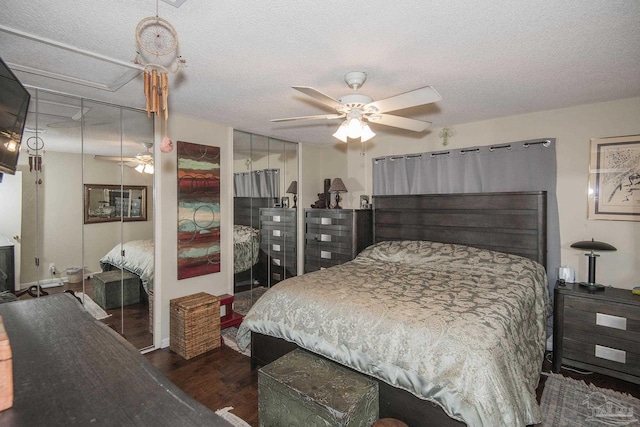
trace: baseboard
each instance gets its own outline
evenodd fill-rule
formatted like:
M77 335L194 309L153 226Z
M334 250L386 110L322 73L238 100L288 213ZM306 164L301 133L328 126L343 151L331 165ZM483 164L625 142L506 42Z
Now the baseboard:
M62 286L64 282L68 281L67 277L61 277L59 278L54 278L43 280L39 280L41 281L37 282L22 283L20 286L20 290L24 290L30 288L30 287L38 284L43 288L48 288Z
M161 341L161 348L165 348L170 346L170 338L166 338Z

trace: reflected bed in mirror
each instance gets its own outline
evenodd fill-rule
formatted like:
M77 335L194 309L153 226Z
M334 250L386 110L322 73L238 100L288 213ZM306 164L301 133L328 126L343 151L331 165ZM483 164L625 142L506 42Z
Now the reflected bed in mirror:
M147 186L124 186L116 185L84 184L84 224L120 221L147 221Z

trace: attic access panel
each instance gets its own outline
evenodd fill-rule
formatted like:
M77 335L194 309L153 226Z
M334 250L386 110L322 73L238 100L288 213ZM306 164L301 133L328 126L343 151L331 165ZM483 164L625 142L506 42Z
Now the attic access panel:
M36 75L114 92L138 75L143 70L140 66L85 50L60 42L1 25L0 26L0 43L3 47L2 57L12 70Z

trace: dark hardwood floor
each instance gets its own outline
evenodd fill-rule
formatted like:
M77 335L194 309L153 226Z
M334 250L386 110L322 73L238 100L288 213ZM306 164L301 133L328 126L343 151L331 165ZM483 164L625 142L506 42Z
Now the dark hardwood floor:
M198 401L214 411L229 406L234 408L231 412L240 417L252 426L258 426L258 370L251 370L250 358L239 353L224 345L205 354L186 360L168 348L161 349L145 354L145 357L177 386Z
M253 426L258 426L258 409L257 370L251 371L249 358L238 353L226 346L222 347L187 361L167 348L148 353L144 356L176 385L197 400L214 411L229 406L235 407L233 412ZM563 375L588 382L603 388L608 388L633 395L640 399L640 386L610 377L598 374L585 375L566 370L562 370ZM537 391L538 401L540 401L545 382L547 377L542 373ZM543 372L550 372L551 366L550 361L544 361Z

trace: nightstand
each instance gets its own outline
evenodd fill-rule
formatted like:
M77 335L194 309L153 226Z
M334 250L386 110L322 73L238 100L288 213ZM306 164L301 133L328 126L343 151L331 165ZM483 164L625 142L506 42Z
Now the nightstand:
M632 294L631 290L607 287L602 291L590 292L576 283L568 283L563 286L558 283L555 287L553 349L553 371L558 373L562 364L603 374L640 384L640 296Z

